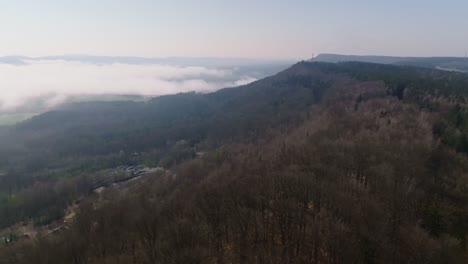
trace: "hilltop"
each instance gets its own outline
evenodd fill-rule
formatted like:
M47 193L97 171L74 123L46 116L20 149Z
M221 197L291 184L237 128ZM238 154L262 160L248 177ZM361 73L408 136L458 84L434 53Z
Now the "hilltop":
M350 55L328 54L319 54L318 56L310 60L312 61L321 62L329 62L333 63L342 62L348 62L352 61L373 63L386 64L402 65L422 67L444 70L451 71L468 72L468 58L464 57L406 57L384 56L370 56Z

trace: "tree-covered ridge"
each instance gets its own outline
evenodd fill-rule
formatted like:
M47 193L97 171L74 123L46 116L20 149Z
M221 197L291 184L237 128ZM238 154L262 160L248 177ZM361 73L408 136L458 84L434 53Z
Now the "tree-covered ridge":
M333 63L346 62L362 62L384 64L388 64L410 66L435 69L458 72L468 72L468 58L464 57L405 57L383 56L368 56L350 55L328 54L319 54L318 56L310 60L316 62L329 62Z
M424 111L435 112L443 116L441 120L434 126L434 133L441 137L443 142L461 152L468 153L468 129L465 120L468 120L467 113L468 83L468 75L462 73L448 72L403 66L397 66L377 64L364 64L356 62L349 62L347 63L340 63L338 68L336 65L329 64L327 70L334 72L347 74L357 79L366 81L373 80L380 80L384 82L386 86L386 91L389 95L394 96L407 103L413 103L421 107Z

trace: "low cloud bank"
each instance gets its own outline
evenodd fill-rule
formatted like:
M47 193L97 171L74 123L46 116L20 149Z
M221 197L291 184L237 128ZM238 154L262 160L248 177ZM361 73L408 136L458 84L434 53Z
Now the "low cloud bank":
M6 63L0 63L0 112L13 112L32 104L40 98L48 108L53 107L67 100L70 96L85 95L133 95L154 96L194 91L201 92L210 92L221 88L242 85L255 81L258 76L247 74L235 67L180 66L165 64L131 64L119 63L97 64L83 62L52 59L43 59L39 60L25 60L22 64Z

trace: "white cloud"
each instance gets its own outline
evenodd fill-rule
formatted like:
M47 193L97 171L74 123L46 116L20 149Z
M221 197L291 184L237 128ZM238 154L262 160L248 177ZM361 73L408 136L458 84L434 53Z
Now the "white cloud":
M155 96L189 91L210 92L221 88L246 84L257 79L238 74L234 68L227 68L219 69L197 66L184 67L180 66L156 64L146 65L117 63L100 65L74 61L52 60L31 60L22 65L0 64L0 111L13 111L17 108L21 107L38 98L47 98L46 102L47 106L52 107L66 100L68 96L81 95L97 95L106 94Z

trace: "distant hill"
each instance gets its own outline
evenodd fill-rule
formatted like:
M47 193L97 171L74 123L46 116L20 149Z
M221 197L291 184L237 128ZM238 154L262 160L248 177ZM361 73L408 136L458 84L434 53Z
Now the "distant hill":
M310 60L317 62L328 62L332 63L345 62L350 62L352 61L363 62L385 64L406 65L411 66L431 68L450 71L468 72L468 59L460 57L405 57L383 56L367 56L351 55L329 54L321 54L316 57Z
M27 63L24 61L28 59L28 57L20 56L3 56L5 57L0 57L0 64L20 65L24 65Z
M68 61L103 65L104 64L123 64L142 65L157 64L185 66L221 67L257 66L274 65L280 65L282 66L291 64L296 61L292 59L262 59L219 57L148 57L126 56L100 56L81 54L74 54L72 55L61 55L49 56L33 57L16 55L12 56L0 56L0 64L25 65L32 61Z

